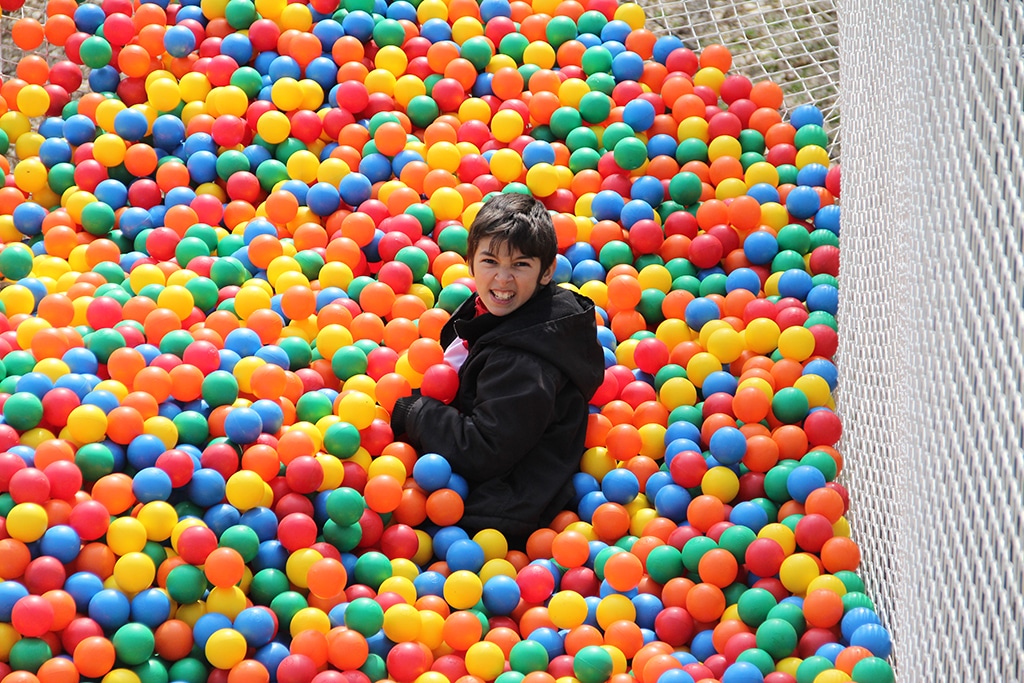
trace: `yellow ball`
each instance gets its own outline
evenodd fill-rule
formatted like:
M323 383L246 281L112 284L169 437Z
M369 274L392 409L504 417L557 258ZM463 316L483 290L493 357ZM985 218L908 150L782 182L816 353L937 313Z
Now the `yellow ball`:
M321 553L311 548L304 548L296 551L291 554L286 562L286 573L290 581L301 588L308 588L307 580L307 576L312 565L324 558Z
M48 528L48 518L45 508L35 503L25 502L14 505L7 514L6 522L7 532L11 538L27 543L31 543L40 539Z
M558 188L558 178L555 166L544 162L536 164L527 170L526 183L535 196L542 197L547 197L553 194Z
M337 414L342 420L351 424L360 430L368 428L376 416L376 406L373 398L360 391L351 391L342 396L338 404Z
M106 542L108 546L116 555L123 556L135 552L141 552L144 548L148 539L147 529L140 520L130 517L119 517L111 522L108 528L106 536Z
M681 377L674 377L667 380L662 386L659 392L659 399L667 409L671 411L681 406L692 406L696 405L697 399L697 391L694 385L689 379Z
M570 629L582 625L588 616L588 607L585 599L579 593L569 590L562 590L554 594L551 598L548 605L548 613L553 623L560 629Z
M801 362L808 359L814 353L815 341L813 334L809 329L799 326L792 326L782 331L778 340L778 349L781 355L785 358Z
M524 64L533 64L543 69L550 69L555 65L556 55L554 48L548 43L541 41L532 41L525 49L523 55Z
M677 130L678 138L680 141L692 138L696 138L708 143L708 121L702 117L695 116L686 118L678 125Z
M242 511L248 510L259 506L263 498L265 483L257 473L249 470L239 470L229 477L226 484L226 498L231 505Z
M496 150L489 163L491 173L499 180L505 183L516 181L520 176L524 169L522 159L518 153L511 149Z
M693 78L694 85L709 87L716 93L720 92L721 86L725 79L725 75L722 71L715 67L704 67L697 71Z
M598 624L602 629L607 629L610 624L620 620L635 621L636 617L636 609L633 603L626 595L614 593L603 598L598 604L596 612Z
M108 425L107 416L99 406L86 404L78 406L72 410L67 419L67 428L72 439L80 444L87 444L102 441L106 434L106 430Z
M394 45L386 45L380 48L375 56L374 61L376 68L385 70L393 74L396 78L402 76L405 72L408 62L408 57L404 51L399 47Z
M308 607L299 610L292 618L289 626L292 637L294 637L303 631L315 631L325 635L331 630L331 626L329 617L323 610L313 607Z
M757 533L758 538L769 538L776 541L782 548L786 555L790 555L794 552L796 547L795 534L790 528L781 523L769 523Z
M229 628L224 628L216 631L207 640L205 648L205 655L210 664L218 669L228 670L239 663L245 658L248 646L244 636L236 630Z
M177 511L168 503L164 501L152 501L142 506L137 516L138 521L145 527L147 538L152 541L161 542L168 539L178 519Z
M391 606L384 612L383 629L385 636L392 641L397 643L414 641L419 637L421 628L421 621L416 607L410 604L399 603Z
M262 114L257 121L257 133L267 142L271 144L278 144L284 141L289 135L291 131L291 127L290 122L285 114L279 111L269 111Z
M46 112L50 105L50 99L49 94L41 85L30 84L23 87L18 93L16 99L17 109L29 117L36 117L43 116Z
M41 191L48 186L48 172L44 164L37 158L30 158L18 162L14 169L14 176L17 187L23 191L32 193Z
M726 467L713 467L707 471L702 479L701 488L704 494L711 495L728 504L734 500L739 491L739 481L736 473Z
M501 110L495 114L492 120L492 131L495 137L498 141L506 143L510 142L521 135L524 131L525 123L519 113L511 109Z
M156 568L151 558L142 552L130 552L117 559L113 571L114 578L120 588L127 593L136 593L150 587L153 583L156 575Z
M722 364L716 356L711 353L705 352L701 352L694 355L689 361L686 366L687 376L692 383L697 387L701 387L708 376L715 372L722 370Z
M454 609L468 609L476 605L482 596L483 586L478 576L474 573L467 570L456 570L445 581L443 589L444 598Z
M710 335L707 345L708 352L715 356L722 364L731 363L740 357L746 346L744 336L730 327L717 330Z
M465 665L469 674L480 678L486 681L494 680L503 672L506 660L503 652L497 644L489 641L481 641L472 644L465 654Z
M748 187L762 183L771 185L777 187L779 183L779 175L776 167L765 161L752 163L746 170L744 179Z
M757 318L748 323L744 332L744 337L747 348L761 355L768 355L777 348L781 332L777 323L769 318Z
M742 147L738 139L727 135L720 135L710 142L708 149L708 157L710 161L723 157L739 158L743 152Z
M454 173L456 172L461 161L461 154L458 148L455 144L448 142L438 142L428 148L426 156L426 162L431 169L439 169Z
M832 398L831 391L827 381L819 375L810 374L802 376L795 381L794 387L800 390L807 396L810 407L818 407L827 405Z
M589 448L585 451L581 461L581 471L592 476L600 482L606 474L617 467L617 462L608 453L606 448L598 446Z

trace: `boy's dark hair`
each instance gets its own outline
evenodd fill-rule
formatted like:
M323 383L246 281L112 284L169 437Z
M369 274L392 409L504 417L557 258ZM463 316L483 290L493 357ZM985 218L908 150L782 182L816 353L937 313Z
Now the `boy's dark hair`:
M557 238L551 218L543 204L529 195L517 193L507 193L494 196L484 204L470 227L467 244L467 260L471 263L482 238L491 237L491 251L507 249L517 250L527 257L535 257L540 260L542 274L554 261L557 254Z

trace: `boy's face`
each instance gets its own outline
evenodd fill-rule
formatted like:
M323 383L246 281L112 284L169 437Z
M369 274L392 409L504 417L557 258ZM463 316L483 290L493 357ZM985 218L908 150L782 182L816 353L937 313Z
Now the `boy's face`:
M542 273L540 259L536 257L527 257L510 245L504 244L497 254L491 250L491 237L484 237L480 241L470 265L478 294L484 305L491 314L499 316L508 315L529 301L540 286L548 284L553 277L555 266L554 261L546 271Z

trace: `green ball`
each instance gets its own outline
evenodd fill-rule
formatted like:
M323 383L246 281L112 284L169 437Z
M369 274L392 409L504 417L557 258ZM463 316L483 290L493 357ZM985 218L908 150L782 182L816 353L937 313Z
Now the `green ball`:
M602 155L595 148L580 148L570 154L569 167L574 173L578 173L583 170L597 170Z
M289 137L284 141L277 145L274 153L277 160L283 164L287 164L292 155L298 152L307 150L306 144L297 138Z
M662 305L667 295L658 289L648 288L642 292L640 301L637 305L636 310L641 313L648 325L657 325L664 321L665 317L662 311Z
M757 130L750 128L746 128L741 131L739 139L743 153L750 152L763 154L765 150L765 140L763 135Z
M0 515L6 517L16 504L13 499L10 493L2 493L0 496Z
M816 229L810 233L810 250L812 251L820 246L827 245L837 247L839 246L839 239L837 234L825 229Z
M755 532L751 528L738 524L729 527L723 531L718 541L719 546L729 551L737 560L741 565L745 560L745 555L748 547L757 537Z
M581 60L581 67L587 76L599 73L611 74L613 58L612 53L606 48L602 46L593 46L586 49L583 54Z
M289 175L284 162L277 159L270 159L260 163L256 170L255 174L261 186L264 191L270 192L277 183L289 179Z
M308 604L306 599L302 594L295 591L290 590L283 592L272 599L269 606L277 617L282 630L289 628L292 619L299 611L307 608Z
M806 628L806 623L801 606L789 602L782 602L773 608L768 615L768 620L777 619L785 622L791 625L798 635L803 633Z
M296 416L300 422L309 422L314 424L324 417L333 414L333 403L330 397L321 392L316 391L306 393L301 396L296 404Z
M166 585L169 596L178 603L185 604L197 602L205 595L207 588L207 582L204 572L194 565L183 564L175 567L168 573Z
M545 671L549 664L549 656L545 647L539 641L523 640L512 646L509 656L509 663L513 671L526 674L538 671Z
M807 416L809 409L809 405L807 397L802 391L794 387L786 387L777 391L772 399L771 409L776 418L785 424L796 424Z
M593 569L599 580L605 580L605 575L604 571L607 561L611 556L625 551L618 546L612 545L603 549L595 556Z
M790 250L780 250L772 260L771 269L773 273L794 269L806 271L806 264L804 260L803 255L798 252Z
M195 411L188 410L182 412L175 416L172 420L177 430L179 442L196 446L202 446L209 440L209 424L206 418L200 413Z
M372 32L373 39L378 47L391 46L401 46L405 39L405 30L401 23L394 19L385 18L376 23Z
M495 679L495 683L520 683L525 677L525 675L519 672L510 670L502 673Z
M233 73L230 79L230 84L243 90L250 99L257 97L262 87L262 77L256 69L248 66L242 66Z
M236 258L229 256L225 256L214 261L211 267L210 274L210 278L220 290L231 285L241 286L250 276L242 263ZM218 252L220 253L224 245L224 239L218 246Z
M556 49L566 42L577 38L578 33L576 22L571 18L567 16L554 16L548 23L546 29L546 37L549 44Z
M19 351L9 352L3 359L8 376L21 376L33 371L36 364L36 360L29 351Z
M257 20L258 16L254 3L249 0L229 0L225 8L225 18L231 27L237 30L247 29Z
M33 673L37 672L44 662L52 658L53 654L49 644L44 640L37 638L21 638L10 647L8 661L12 669L27 671Z
M136 666L148 661L155 651L155 640L153 632L146 626L140 623L129 623L122 626L116 631L111 639L118 659L128 666Z
M815 678L821 673L834 667L832 661L822 656L815 655L807 658L802 661L797 668L796 675L797 683L814 683Z
M803 326L809 328L815 325L826 325L834 330L838 330L838 322L834 316L826 311L812 311L805 322Z
M780 250L791 250L803 255L809 253L811 240L810 239L810 234L804 226L797 224L791 224L782 228L777 235L777 240Z
M241 151L231 150L227 150L216 159L215 168L217 174L220 179L226 181L234 174L240 172L248 172L250 168L249 161Z
M326 520L323 529L324 540L344 553L352 550L357 547L362 538L362 528L358 522L345 526L341 526L330 520Z
M347 526L358 522L366 508L365 502L362 495L358 491L344 486L334 490L328 495L326 503L326 511L331 521L340 526Z
M30 249L20 243L14 243L6 246L0 253L0 274L8 280L19 280L28 276L32 270L33 260L33 255ZM88 204L86 208L100 203L99 202Z
M75 185L74 174L75 168L72 164L63 162L55 165L49 170L48 177L48 183L50 187L56 194L61 195L69 188ZM0 142L0 150L6 146L2 143L6 140L6 133L3 133L3 138Z
M359 348L353 345L344 347L336 351L331 362L332 370L337 377L343 381L359 374L365 374L368 366L368 362L366 354Z
M613 151L613 157L616 163L622 168L626 170L631 171L638 169L648 160L647 148L644 142L637 138L632 137L619 140L615 145Z
M365 662L358 670L364 674L372 681L380 681L388 678L386 664L384 660L381 656L374 653L370 653Z
M751 648L741 653L737 656L736 661L753 664L761 672L764 677L775 671L776 664L772 657L766 651L756 648Z
M704 297L712 294L716 294L724 296L727 292L726 286L727 284L727 276L723 273L711 273L700 281L699 296Z
M460 283L452 283L442 289L437 301L437 307L441 308L449 313L453 313L462 303L472 295L472 292L468 286Z
M673 546L667 544L653 548L649 553L646 565L648 575L656 582L663 585L671 579L682 575L683 565L681 552Z
M0 130L0 153L6 154L9 150L10 146L10 142L9 137L5 131Z
M97 359L101 363L107 363L112 353L117 350L126 346L126 342L124 336L115 329L100 329L91 334L86 342L86 347L93 352Z
M201 388L202 399L212 408L234 403L238 399L239 389L237 381L230 372L217 370L204 378Z
M853 591L845 593L842 598L844 609L844 613L849 611L858 607L863 607L874 611L875 607L874 602L864 592L858 591Z
M817 450L807 453L800 461L800 465L807 465L817 468L825 477L826 481L833 481L838 474L838 467L834 458L826 452Z
M676 160L681 166L691 161L708 161L708 144L699 138L689 138L680 142L677 148L675 156Z
M76 451L74 460L75 464L81 471L84 481L93 483L102 477L112 473L115 467L114 455L110 448L101 443L94 443L84 445Z
M599 252L599 261L606 271L617 265L631 265L633 261L632 250L630 246L626 243L618 240L613 240L604 245Z
M769 613L778 603L773 594L762 588L749 588L739 599L737 603L738 616L748 627L759 627L767 618Z
M164 663L155 658L153 658L131 669L139 677L140 683L169 683L170 680L168 671Z
M607 150L613 150L620 141L628 139L636 139L634 130L628 124L621 122L616 122L609 125L605 130L602 140L603 147Z
M765 475L764 485L766 494L770 500L780 504L785 502L791 499L786 483L791 471L798 463L792 460L785 460L779 462L776 466L772 467Z
M575 130L583 125L583 120L580 111L572 107L563 106L555 110L552 114L550 120L550 127L554 135L561 140L565 140L568 135Z
M587 645L580 649L573 658L573 671L576 678L582 683L602 683L609 678L614 667L614 663L611 654L601 646L593 645Z
M530 42L528 38L517 32L513 32L504 36L499 42L498 49L500 53L512 58L519 65L523 65L523 55Z
M414 246L407 246L400 249L395 256L395 260L404 264L410 268L415 282L422 282L423 277L429 272L430 264L430 260L428 256L421 248Z
M779 175L779 184L796 184L799 170L796 166L789 164L785 164L777 167L777 171Z
M277 343L287 355L289 359L289 370L294 371L306 367L312 362L312 350L308 342L299 337L284 337Z
M794 138L794 145L798 150L810 145L816 145L820 147L827 148L828 144L828 137L823 128L815 124L808 124L799 128L796 132Z
M368 551L357 559L354 569L354 578L356 583L366 585L376 590L387 579L392 577L393 573L390 559L382 553L374 551Z
M671 412L668 420L669 424L682 421L695 425L699 427L703 424L703 417L702 412L697 406L687 406L683 405L676 408Z
M350 298L355 301L358 301L361 293L364 288L374 282L374 279L368 276L356 276L349 284L347 288L347 293Z
M436 224L436 218L432 209L427 204L419 203L410 206L405 212L408 215L410 215L417 219L425 235L433 234Z
M719 547L717 543L712 539L707 537L696 537L686 542L681 552L681 556L684 567L691 572L697 572L700 561L706 553Z
M443 251L449 251L457 253L464 257L467 257L468 247L468 230L462 225L454 224L443 228L437 236L437 243L439 248Z
M350 602L344 614L344 622L346 627L355 630L363 635L368 637L377 633L383 626L384 615L380 604L370 598L360 597Z
M219 292L217 286L213 281L206 277L198 276L187 281L184 286L192 294L196 307L207 313L213 310L217 303Z
M288 577L283 571L273 568L265 568L255 574L250 585L250 596L255 604L268 606L274 597L289 590L290 584Z
M112 57L112 49L110 43L105 39L99 36L93 35L83 41L79 48L80 56L83 64L92 69L98 69L108 65Z
M589 127L580 126L567 135L565 141L567 147L572 152L582 149L596 150L599 145L598 135Z
M687 374L685 368L677 364L669 363L660 368L655 375L654 386L656 391L660 392L661 388L669 379L678 378L687 378Z
M3 415L6 424L19 431L25 431L37 427L43 416L43 407L41 401L36 395L24 391L12 394L3 405Z
M740 156L740 160L742 168L745 171L749 169L753 164L765 161L765 157L761 154L756 152L743 152Z
M159 346L161 353L172 354L182 359L184 351L194 340L191 334L185 330L172 330L165 335L160 341Z
M94 296L97 298L102 296L115 299L122 306L132 298L130 294L124 290L124 288L117 284L107 283L97 288Z
M206 666L198 659L189 657L176 661L171 665L168 673L171 680L183 683L206 683L209 673Z
M216 249L219 256L229 256L245 246L244 238L240 235L229 234L219 239ZM215 263L220 262L218 258Z
M594 10L588 10L583 12L577 21L578 33L583 34L588 33L599 36L604 26L608 23L608 19L602 12Z
M842 581L847 592L850 593L863 593L865 590L865 585L862 579L854 572L847 570L841 570L833 574Z
M852 677L854 681L861 681L873 683L895 683L895 675L889 663L880 658L872 656L864 658L855 664L852 670Z
M665 266L674 280L677 278L685 276L696 277L698 270L689 260L682 258L675 258L668 261Z
M703 191L703 184L699 177L694 173L688 171L684 171L677 174L670 180L669 187L669 194L673 201L685 206L689 206L697 203L702 195ZM695 270L690 274L697 274Z
M756 629L756 646L765 651L777 661L789 656L795 651L797 643L797 632L790 623L781 619L767 619Z
M466 40L462 45L460 56L470 62L475 67L478 72L483 72L490 62L494 55L490 41L486 38L482 36L475 36ZM404 40L404 28L402 39Z
M617 83L614 77L610 73L601 72L590 75L586 79L586 83L592 92L600 92L610 97L612 94Z
M251 562L257 555L260 543L259 537L252 528L242 524L236 524L223 531L218 541L218 547L232 548L237 551L246 563Z

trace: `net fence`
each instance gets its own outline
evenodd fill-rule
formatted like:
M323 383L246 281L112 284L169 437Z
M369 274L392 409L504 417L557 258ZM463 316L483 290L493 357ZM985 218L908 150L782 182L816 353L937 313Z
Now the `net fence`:
M787 107L811 103L823 110L833 158L844 161L839 409L844 421L845 482L851 493L851 521L864 555L862 574L894 638L894 662L901 681L1024 681L1024 564L1021 535L1024 524L1024 402L1020 387L1024 374L1024 239L1024 164L1020 136L1024 126L1024 4L1015 1L865 0L668 0L645 3L653 31L678 35L692 49L719 42L732 49L735 70L752 78L770 77L784 87ZM9 38L13 22L23 16L44 17L43 2L30 0L23 8L0 17L0 75L11 76L20 54Z

